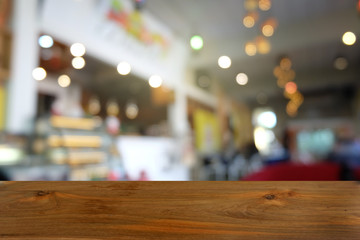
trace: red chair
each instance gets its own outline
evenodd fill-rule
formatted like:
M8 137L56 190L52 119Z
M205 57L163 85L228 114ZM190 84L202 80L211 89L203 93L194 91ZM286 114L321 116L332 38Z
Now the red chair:
M338 164L334 163L322 163L309 165L290 163L281 163L266 167L260 171L249 175L241 180L250 181L335 181L340 180L340 174L341 168Z
M360 168L355 168L357 169L354 169L353 173L356 180L359 181L360 181Z

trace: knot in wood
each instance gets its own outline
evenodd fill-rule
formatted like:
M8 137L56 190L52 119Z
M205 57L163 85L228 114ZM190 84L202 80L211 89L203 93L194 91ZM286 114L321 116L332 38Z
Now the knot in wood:
M45 196L50 194L50 192L48 191L38 191L37 194L37 196Z
M271 200L275 199L275 195L271 194L268 194L264 196L267 200Z

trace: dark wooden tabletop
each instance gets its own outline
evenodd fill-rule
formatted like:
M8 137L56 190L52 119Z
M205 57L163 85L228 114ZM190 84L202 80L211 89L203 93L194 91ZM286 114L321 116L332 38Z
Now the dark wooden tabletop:
M60 239L64 240L89 239L202 239L210 240L231 239L259 239L263 240L296 239L319 239L323 240L336 239L360 239L360 184L353 182L1 182L0 187L0 239Z

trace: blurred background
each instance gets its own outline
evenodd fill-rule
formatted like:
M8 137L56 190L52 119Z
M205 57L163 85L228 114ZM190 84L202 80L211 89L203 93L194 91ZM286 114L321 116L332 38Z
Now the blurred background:
M160 0L0 0L0 180L270 180L360 180L360 44L358 39L360 32L360 0L223 0L170 1Z

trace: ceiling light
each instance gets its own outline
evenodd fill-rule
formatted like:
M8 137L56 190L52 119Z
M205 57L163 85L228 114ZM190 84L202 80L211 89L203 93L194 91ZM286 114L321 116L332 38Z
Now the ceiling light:
M69 76L65 75L60 75L62 76L59 76L58 80L58 84L62 87L64 88L68 87L71 83L71 80Z
M248 76L244 73L239 73L236 77L236 82L240 85L246 85L248 82Z
M86 49L84 45L80 43L75 43L71 46L70 50L71 54L75 57L79 57L83 56L86 52Z
M32 72L32 75L35 80L40 81L45 79L47 75L46 70L44 68L40 67L37 67L39 68L35 68Z
M202 37L201 37L197 35L196 35L192 37L190 41L190 46L191 44L192 49L197 50L199 50L203 48L203 41Z
M41 36L38 40L39 45L43 48L51 48L53 46L54 42L52 37L47 35L42 35L44 36Z
M82 69L85 65L86 63L83 57L76 57L74 58L73 58L72 62L72 66L76 69Z
M352 32L348 32L344 33L344 34L342 38L343 43L347 45L353 45L356 41L356 35Z
M149 85L153 88L157 88L161 86L163 81L161 77L157 75L152 75L149 79Z
M131 65L129 63L125 62L120 62L117 67L117 70L119 74L124 75L128 75L131 71Z
M218 64L221 68L226 69L228 69L231 65L231 59L227 56L221 56L218 60Z

